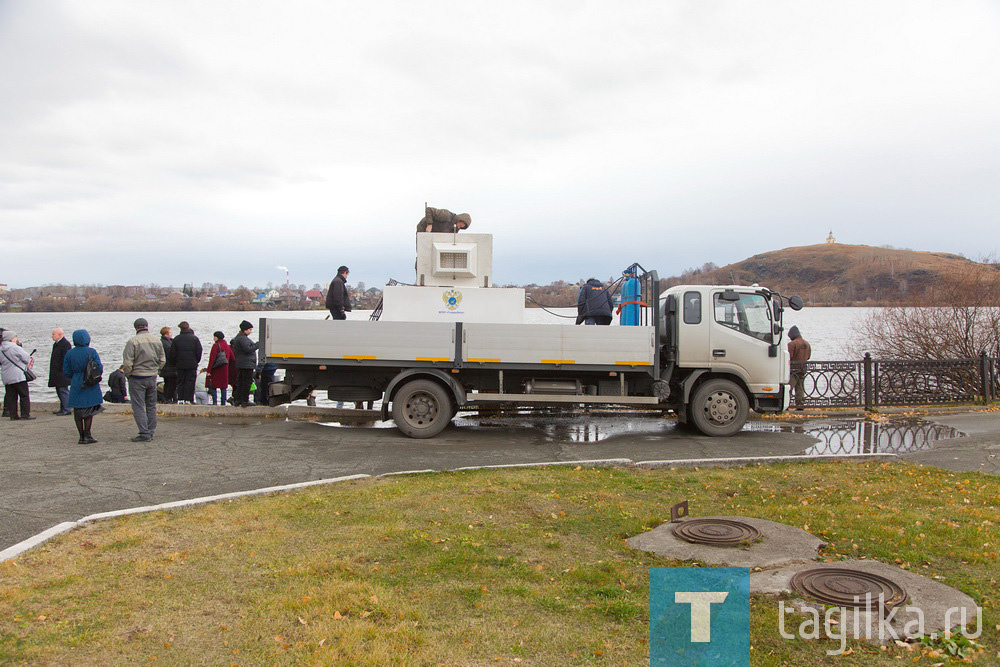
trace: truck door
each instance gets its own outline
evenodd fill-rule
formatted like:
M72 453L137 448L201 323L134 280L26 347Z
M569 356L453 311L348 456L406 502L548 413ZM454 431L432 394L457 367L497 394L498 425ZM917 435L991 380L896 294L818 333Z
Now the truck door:
M741 376L747 381L751 392L758 393L763 391L763 386L775 387L780 380L779 367L781 356L769 357L769 350L772 340L772 319L769 301L763 295L747 292L738 292L739 299L734 301L723 299L723 291L712 292L710 335L711 368L722 370L727 370Z

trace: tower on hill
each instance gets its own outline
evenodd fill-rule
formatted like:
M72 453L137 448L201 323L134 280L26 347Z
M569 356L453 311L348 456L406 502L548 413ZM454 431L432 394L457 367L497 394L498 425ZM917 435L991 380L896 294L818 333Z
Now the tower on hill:
M832 244L836 243L836 240L832 232L832 230L831 229L826 239L826 243L828 244Z

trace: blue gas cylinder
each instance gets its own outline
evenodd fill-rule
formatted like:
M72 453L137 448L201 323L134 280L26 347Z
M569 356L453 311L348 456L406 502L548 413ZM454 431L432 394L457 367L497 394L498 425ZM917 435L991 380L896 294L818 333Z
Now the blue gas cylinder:
M625 326L637 326L640 324L641 306L641 283L632 273L624 282L622 287L621 296L620 325Z

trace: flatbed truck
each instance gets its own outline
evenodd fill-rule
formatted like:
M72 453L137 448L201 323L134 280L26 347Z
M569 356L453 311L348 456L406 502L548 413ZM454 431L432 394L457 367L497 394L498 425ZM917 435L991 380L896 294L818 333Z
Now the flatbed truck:
M269 401L273 406L307 397L311 391L326 391L331 401L381 401L381 419L392 419L403 433L414 438L433 437L447 426L460 408L599 405L640 407L675 412L680 422L710 436L731 436L741 431L751 409L760 413L782 412L789 403L789 359L783 341L782 314L786 306L801 309L803 301L757 286L680 285L661 291L656 272L643 272L637 300L643 310L642 323L634 326L580 326L451 320L429 321L344 321L261 318L259 330L264 359L286 370L283 380L271 385ZM411 289L440 291L429 295L446 303L460 302L462 293L452 285L427 285Z

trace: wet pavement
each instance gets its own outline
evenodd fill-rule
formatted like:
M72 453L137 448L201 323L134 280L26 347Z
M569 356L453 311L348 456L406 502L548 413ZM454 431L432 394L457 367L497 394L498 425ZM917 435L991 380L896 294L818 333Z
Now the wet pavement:
M175 414L163 416L152 443L130 443L136 429L130 416L116 406L94 420L95 445L79 446L72 419L53 416L39 403L35 422L0 422L0 550L63 521L71 521L93 513L354 474L380 474L399 471L614 458L636 461L762 457L826 454L892 453L914 461L960 470L1000 473L1000 412L982 412L871 422L855 419L829 419L751 422L743 432L731 438L710 438L679 426L675 420L647 414L596 413L575 415L519 414L507 416L462 415L437 438L413 441L388 424L361 427L285 418L279 411L230 409L224 416L191 406L166 408ZM345 422L349 411L340 412Z

